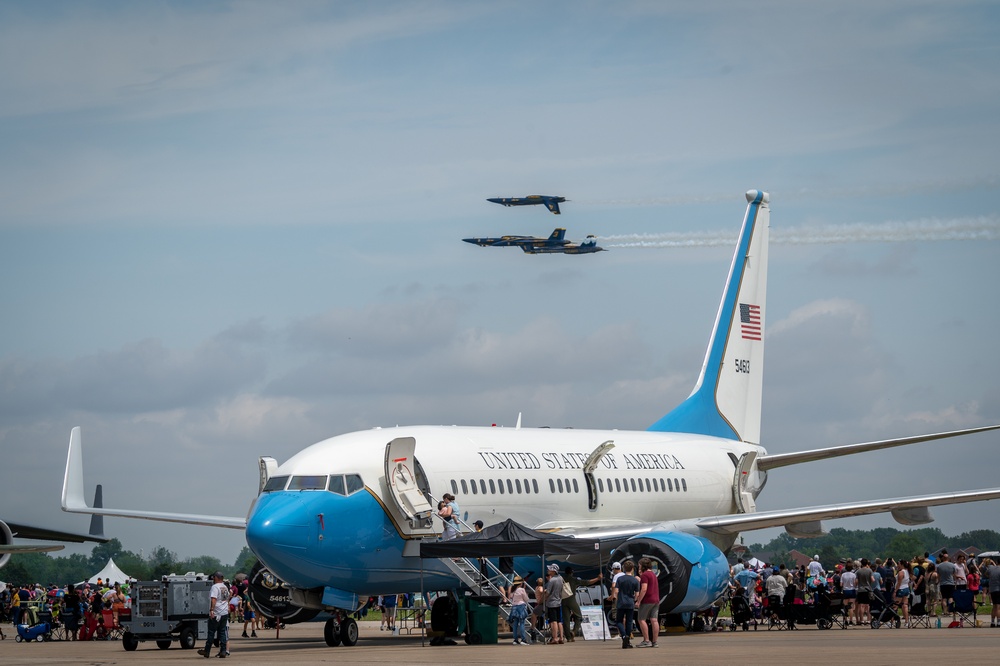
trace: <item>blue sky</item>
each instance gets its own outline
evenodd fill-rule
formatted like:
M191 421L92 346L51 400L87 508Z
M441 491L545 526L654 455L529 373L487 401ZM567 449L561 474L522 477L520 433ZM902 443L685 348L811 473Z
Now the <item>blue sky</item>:
M256 456L286 457L321 438L368 427L410 423L513 424L521 411L526 425L645 428L687 395L696 379L732 251L749 188L771 191L772 216L763 443L774 453L1000 422L995 346L1000 125L1000 11L990 2L843 2L833 6L773 1L746 6L735 2L411 2L399 3L5 2L0 7L0 297L5 325L0 340L0 517L81 530L87 519L57 510L68 430L83 425L88 485L103 481L109 505L242 515L256 491ZM994 486L1000 435L977 436L774 472L758 504L761 509ZM230 562L243 544L240 534L110 519L107 528L134 551L165 545L183 555L210 553ZM512 233L547 235L558 224L575 240L595 233L611 251L586 257L531 256L463 245L462 237ZM995 505L986 504L934 510L945 533L1000 526ZM569 197L559 218L539 209L504 209L485 198L557 193ZM895 524L881 517L836 522L848 528Z

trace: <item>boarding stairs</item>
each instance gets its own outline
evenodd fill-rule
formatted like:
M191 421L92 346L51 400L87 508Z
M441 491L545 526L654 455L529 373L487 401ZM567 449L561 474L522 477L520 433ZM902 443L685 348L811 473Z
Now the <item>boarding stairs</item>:
M508 624L512 606L507 599L503 590L497 585L495 581L506 581L507 577L487 558L482 558L482 564L486 567L487 575L483 575L479 558L447 558L438 558L469 589L477 596L495 597L500 599L499 614ZM525 625L529 635L533 641L544 640L544 635L538 631L526 620ZM474 531L472 527L465 523L460 517L456 516L460 533L468 533ZM433 502L438 502L437 498L427 493Z
M494 582L507 580L489 559L484 558L482 562L491 576L484 576L480 566L480 561L476 558L440 558L446 567L454 573L459 580L477 596L498 597L501 601L499 608L499 614L508 624L512 606L507 600L503 590ZM526 620L526 628L533 641L544 641L544 635L538 631Z

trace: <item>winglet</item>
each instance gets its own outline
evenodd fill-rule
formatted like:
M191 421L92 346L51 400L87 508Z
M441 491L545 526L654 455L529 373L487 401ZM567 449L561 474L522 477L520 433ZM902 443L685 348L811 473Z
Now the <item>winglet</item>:
M245 529L246 517L220 516L143 511L142 510L103 508L101 499L95 498L95 507L88 507L84 495L82 440L81 430L79 426L72 428L62 490L61 505L63 511L96 515L134 518L237 529ZM102 532L104 524L99 524Z
M61 499L62 510L68 512L88 512L89 507L85 501L84 490L82 451L82 441L81 428L77 426L72 428L70 438Z

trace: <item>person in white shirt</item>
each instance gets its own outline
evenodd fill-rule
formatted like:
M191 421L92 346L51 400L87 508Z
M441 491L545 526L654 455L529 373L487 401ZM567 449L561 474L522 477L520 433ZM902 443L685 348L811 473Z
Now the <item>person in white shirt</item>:
M856 608L858 592L857 576L852 563L848 562L845 566L845 570L841 575L841 586L849 625L852 621L857 623L857 608Z
M228 624L230 591L228 586L223 582L224 576L220 570L213 574L214 583L211 589L207 638L204 649L198 651L199 654L206 658L210 657L210 651L217 634L219 642L219 652L218 657L223 658L229 656L228 643Z
M787 579L782 575L780 575L778 568L775 567L772 575L767 578L766 585L766 591L768 596L779 596L783 601L787 587Z
M808 567L809 577L817 577L821 575L823 571L823 568L819 560L819 556L817 553L809 564Z

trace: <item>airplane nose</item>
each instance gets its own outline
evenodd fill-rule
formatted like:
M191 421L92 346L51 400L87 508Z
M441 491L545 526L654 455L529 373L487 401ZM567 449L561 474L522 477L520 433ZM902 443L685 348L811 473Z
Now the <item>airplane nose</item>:
M287 559L288 554L302 555L309 545L308 527L305 521L306 515L297 493L274 492L266 494L260 498L247 522L245 533L247 543L253 552L279 577L283 577L281 572L274 566Z

